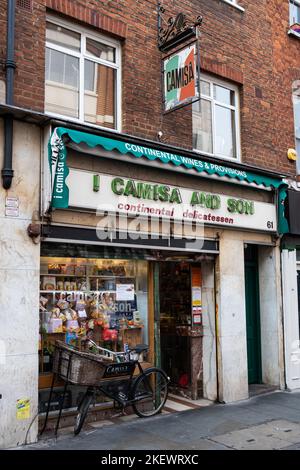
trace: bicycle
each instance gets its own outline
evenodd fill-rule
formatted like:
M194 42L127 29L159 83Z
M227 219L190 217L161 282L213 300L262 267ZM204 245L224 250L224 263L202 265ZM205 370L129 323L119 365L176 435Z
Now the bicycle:
M114 362L107 365L103 376L99 381L99 384L95 386L89 386L79 405L74 428L74 434L79 435L87 415L90 406L95 396L100 393L114 400L114 404L118 403L123 412L126 407L131 406L138 417L145 418L153 416L160 412L165 404L168 394L168 385L170 380L166 373L161 369L156 367L151 367L143 370L137 356L150 349L145 345L138 345L126 352L115 352L102 348L91 340L89 342L93 348L98 350L102 356L114 357ZM136 376L133 375L137 366L140 373Z

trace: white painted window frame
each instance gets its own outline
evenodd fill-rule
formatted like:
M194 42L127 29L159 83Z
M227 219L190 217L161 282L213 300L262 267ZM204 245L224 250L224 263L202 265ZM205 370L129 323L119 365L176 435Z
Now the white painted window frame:
M224 160L235 161L241 161L241 138L240 131L241 127L240 118L240 97L239 88L235 85L226 81L216 78L206 74L200 73L200 80L202 80L210 83L210 96L205 95L201 93L201 98L205 99L211 102L212 108L212 134L213 152L211 153L205 152L198 149L194 149L194 151L201 154L215 157ZM236 153L236 157L230 157L220 154L215 153L214 149L216 148L216 134L215 130L216 126L215 117L215 105L219 105L228 109L235 111L235 125ZM218 85L224 88L234 91L235 105L228 105L214 99L213 94L213 86L214 84Z
M114 129L108 128L112 131L120 132L122 123L122 89L121 85L122 81L121 60L121 47L119 42L115 40L99 34L94 34L88 30L82 27L51 15L47 15L46 21L65 28L80 34L81 42L80 52L46 41L45 47L70 55L79 59L79 118L74 118L67 116L61 115L57 113L47 112L48 115L62 119L66 119L78 123L84 123L93 127L107 129L107 127L94 124L84 120L84 59L90 60L98 64L104 65L116 70L115 97L116 128ZM86 39L88 38L103 43L115 49L115 63L90 56L86 50Z
M291 27L294 23L290 21L291 17L291 12L292 2L289 0L289 23ZM293 3L300 8L300 0L294 0Z

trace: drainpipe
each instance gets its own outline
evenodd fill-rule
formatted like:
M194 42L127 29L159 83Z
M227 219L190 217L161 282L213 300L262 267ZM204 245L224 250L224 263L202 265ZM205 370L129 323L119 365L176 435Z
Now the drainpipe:
M6 65L6 104L10 105L14 105L14 72L16 67L15 58L15 47L14 43L15 35L15 0L7 0L7 50L5 67ZM7 190L11 187L12 179L14 173L12 167L13 134L13 115L6 115L4 118L4 160L2 172L3 188Z

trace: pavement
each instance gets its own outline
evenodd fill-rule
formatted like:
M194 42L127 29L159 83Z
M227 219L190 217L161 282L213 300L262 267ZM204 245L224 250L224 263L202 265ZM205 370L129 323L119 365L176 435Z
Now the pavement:
M98 422L82 431L79 436L74 436L70 429L62 431L57 439L51 438L22 448L34 450L180 450L300 450L300 392L278 391L257 396L232 404L214 404L210 406L201 406L178 412L166 412L152 418L142 419L131 416L125 416L117 422L107 421Z

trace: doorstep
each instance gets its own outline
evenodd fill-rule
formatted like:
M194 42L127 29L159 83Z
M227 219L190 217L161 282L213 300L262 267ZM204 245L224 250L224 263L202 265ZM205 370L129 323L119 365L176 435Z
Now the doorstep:
M186 411L194 409L198 409L204 407L210 406L214 404L214 402L206 399L202 399L194 400L184 397L175 394L169 393L167 401L164 409L170 412L177 412Z
M279 390L279 387L277 386L265 384L249 384L249 398L263 394L271 393L277 390Z

